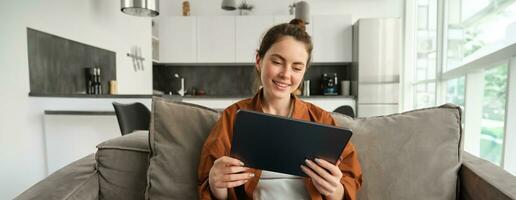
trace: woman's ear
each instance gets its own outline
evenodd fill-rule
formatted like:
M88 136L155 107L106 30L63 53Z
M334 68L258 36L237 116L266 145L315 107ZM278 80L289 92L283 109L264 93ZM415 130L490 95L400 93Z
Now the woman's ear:
M255 66L258 73L260 72L260 65L262 61L262 60L259 55L258 52L255 57Z

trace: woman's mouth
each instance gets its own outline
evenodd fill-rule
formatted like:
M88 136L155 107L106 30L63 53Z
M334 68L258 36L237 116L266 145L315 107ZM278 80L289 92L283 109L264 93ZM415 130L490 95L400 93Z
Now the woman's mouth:
M276 86L280 89L282 90L289 89L287 88L291 85L289 84L276 81L273 80L272 82L273 82L275 86Z

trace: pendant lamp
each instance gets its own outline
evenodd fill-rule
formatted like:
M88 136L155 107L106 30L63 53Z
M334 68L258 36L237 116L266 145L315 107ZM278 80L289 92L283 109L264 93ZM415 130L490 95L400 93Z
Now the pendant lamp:
M153 17L159 15L159 0L121 0L121 11L124 13L135 16L149 17Z

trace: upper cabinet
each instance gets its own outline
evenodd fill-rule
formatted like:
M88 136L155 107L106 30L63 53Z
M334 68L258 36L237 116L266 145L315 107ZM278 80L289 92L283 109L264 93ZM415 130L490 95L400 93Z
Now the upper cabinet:
M256 51L259 47L261 38L265 33L273 24L273 16L237 16L236 19L235 40L236 48L236 63L251 63L255 62Z
M158 22L159 36L159 62L166 63L193 63L197 62L197 23L196 17L160 17Z
M198 43L197 44L197 62L202 63L230 63L235 62L235 16L203 16L197 18L197 28L198 32L197 39Z
M312 16L312 21L311 25L313 30L312 36L314 45L313 53L313 62L351 62L352 48L352 22L351 15L323 15L317 16Z
M274 16L274 25L280 24L283 23L289 23L295 17L292 15L283 15L279 16ZM311 37L313 32L312 29L313 26L311 22L310 24L309 24L305 26L307 32ZM311 21L313 18L314 17L310 17Z
M267 30L274 25L282 23L287 23L294 17L286 15L284 16L231 16L163 17L159 18L159 62L168 63L255 63L256 48L259 48L259 43ZM325 16L312 16L310 24L306 26L308 35L311 35L314 45L314 49L312 55L312 62L351 62L351 52L352 26L351 15L329 15Z

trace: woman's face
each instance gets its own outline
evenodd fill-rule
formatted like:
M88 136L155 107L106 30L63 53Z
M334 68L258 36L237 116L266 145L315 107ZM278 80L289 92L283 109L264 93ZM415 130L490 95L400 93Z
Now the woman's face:
M290 98L290 94L297 89L306 71L306 67L309 56L304 43L296 40L292 37L288 36L284 36L274 43L266 53L263 58L256 56L256 67L260 74L261 83L262 83L264 91L268 97L275 98Z

